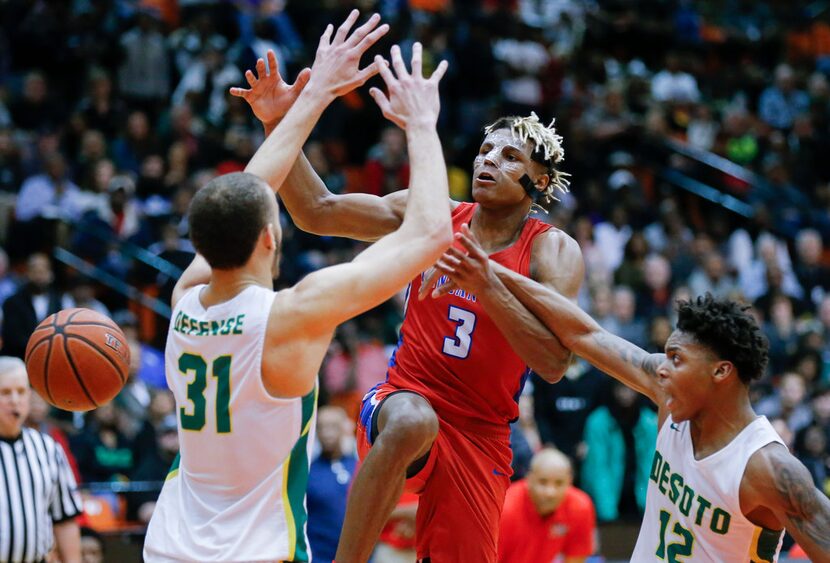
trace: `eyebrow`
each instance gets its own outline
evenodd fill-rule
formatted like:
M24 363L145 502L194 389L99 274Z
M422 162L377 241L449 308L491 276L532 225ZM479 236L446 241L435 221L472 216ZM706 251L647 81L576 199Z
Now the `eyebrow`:
M681 347L677 345L666 345L665 350L666 355L670 352L676 352L681 351Z

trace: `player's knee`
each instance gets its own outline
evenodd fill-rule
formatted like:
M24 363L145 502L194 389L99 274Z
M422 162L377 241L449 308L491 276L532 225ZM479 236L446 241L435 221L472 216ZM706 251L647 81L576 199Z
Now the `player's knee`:
M438 417L431 408L407 408L399 411L389 420L382 434L390 441L410 449L415 453L419 453L432 444L437 436L439 428Z

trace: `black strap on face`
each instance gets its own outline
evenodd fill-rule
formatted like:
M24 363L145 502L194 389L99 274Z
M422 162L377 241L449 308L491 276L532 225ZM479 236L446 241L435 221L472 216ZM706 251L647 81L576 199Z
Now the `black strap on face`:
M519 182L533 202L536 204L542 195L542 192L536 188L535 184L527 174L523 174L519 179Z

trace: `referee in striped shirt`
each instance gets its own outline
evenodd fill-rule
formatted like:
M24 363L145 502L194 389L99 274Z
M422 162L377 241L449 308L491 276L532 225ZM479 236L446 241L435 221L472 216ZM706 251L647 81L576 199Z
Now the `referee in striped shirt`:
M18 358L0 356L0 562L26 563L43 562L54 546L62 563L80 563L80 533L75 518L81 511L81 501L74 478L62 448L52 438L33 429L22 427L30 409L30 389L24 363Z

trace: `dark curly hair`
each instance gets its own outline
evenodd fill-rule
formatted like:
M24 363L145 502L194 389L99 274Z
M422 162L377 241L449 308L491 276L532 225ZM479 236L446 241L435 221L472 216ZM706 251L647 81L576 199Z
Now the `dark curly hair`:
M705 296L686 301L682 300L677 302L678 319L677 324L678 330L690 334L701 344L711 349L719 358L732 362L737 369L740 379L747 384L763 376L768 360L768 341L759 328L755 320L747 311L750 307L733 301L717 299L707 292Z
M224 175L213 179L204 187L198 191L191 202L189 214L190 238L195 248L206 260L212 268L223 270L238 268L244 265L252 255L256 242L262 231L272 219L267 199L276 197L263 188L264 181L251 174L241 172Z

